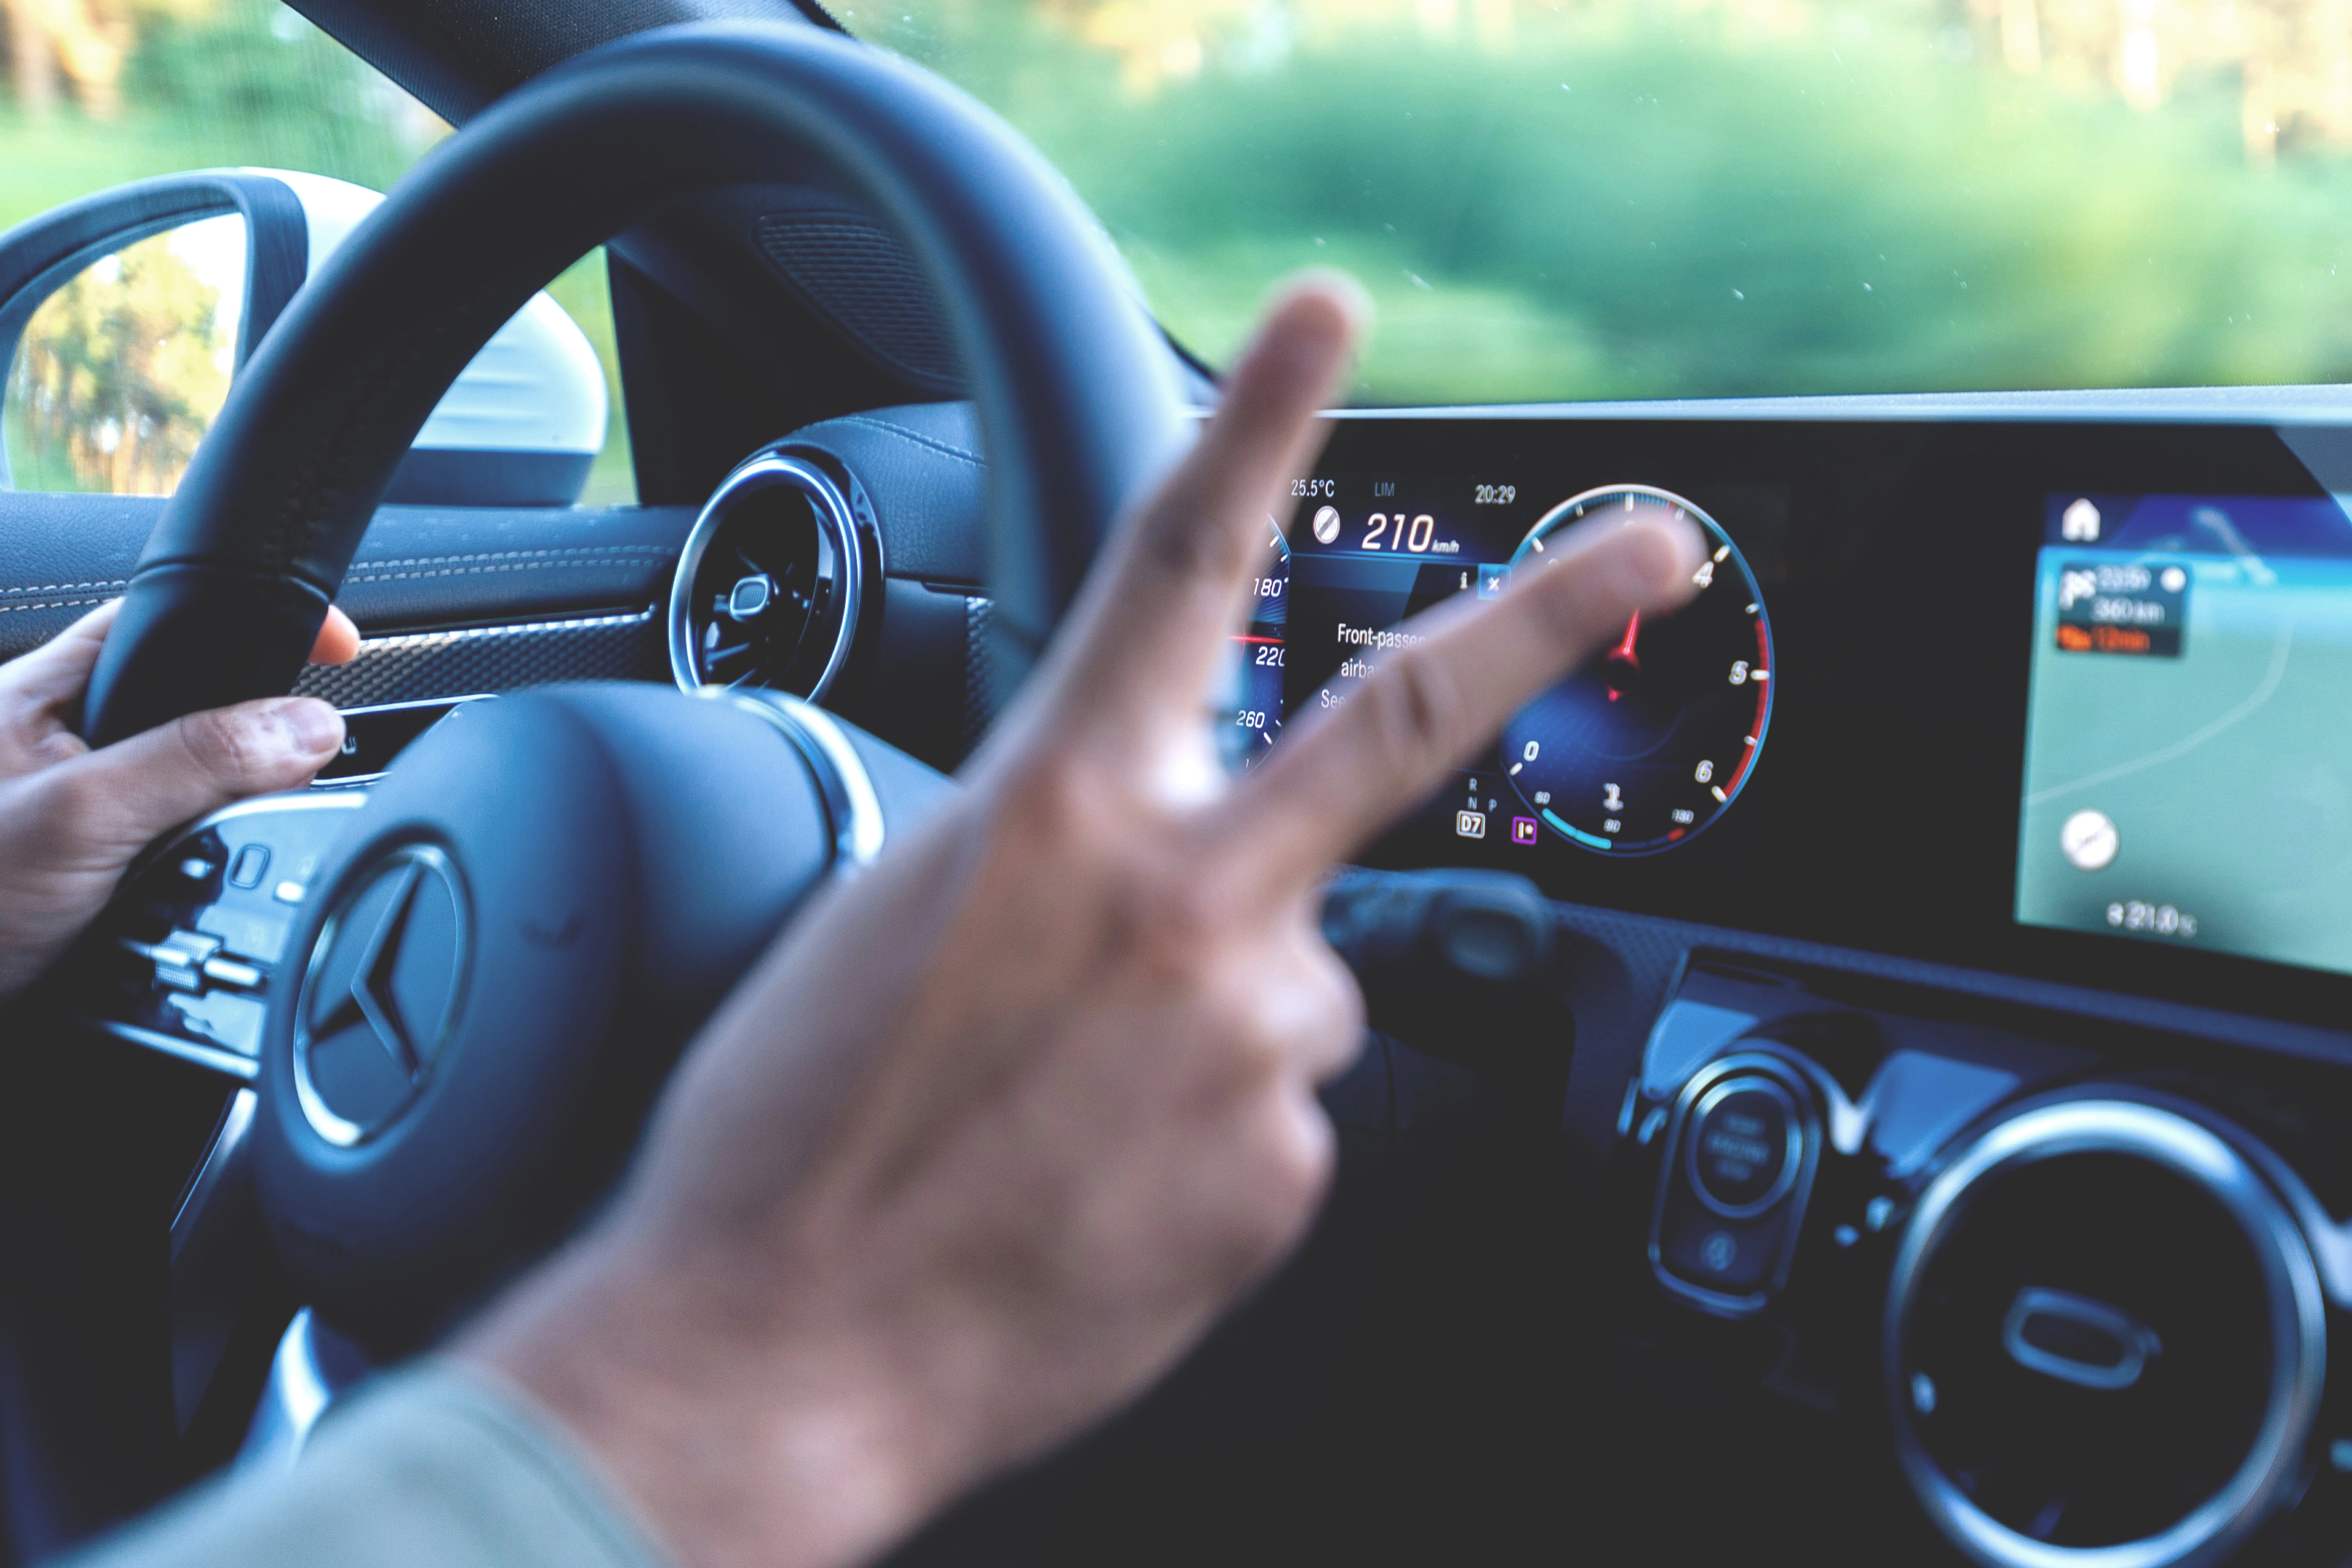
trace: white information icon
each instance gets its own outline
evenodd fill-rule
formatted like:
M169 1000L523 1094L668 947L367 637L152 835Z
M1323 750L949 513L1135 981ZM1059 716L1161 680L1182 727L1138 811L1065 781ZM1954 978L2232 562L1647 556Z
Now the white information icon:
M2060 838L2062 850L2072 864L2084 871L2096 871L2112 863L2117 852L2119 841L2116 826L2105 814L2092 808L2072 814L2061 827Z
M1329 544L1338 537L1341 525L1341 516L1334 507L1325 506L1318 509L1313 517L1312 531L1315 538L1319 543Z

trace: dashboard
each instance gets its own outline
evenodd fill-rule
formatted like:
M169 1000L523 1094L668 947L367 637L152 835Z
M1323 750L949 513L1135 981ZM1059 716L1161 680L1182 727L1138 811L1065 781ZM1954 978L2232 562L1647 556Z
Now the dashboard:
M1399 639L1405 616L1458 595L1489 596L1561 550L1561 532L1664 508L1697 522L1712 545L1691 607L1654 626L1633 625L1605 657L1530 706L1455 781L1366 856L1377 867L1481 867L1521 873L1559 900L2331 1024L2352 1006L2352 734L2338 721L2352 611L2352 521L2277 434L2248 426L1356 418L1339 419L1315 474L1300 480L1283 552L1260 584L1228 718L1258 749L1345 696Z
M1417 633L1416 614L1498 595L1629 518L1681 514L1706 537L1692 603L1672 616L1633 620L1332 881L1324 930L1363 982L1375 1033L1362 1065L1326 1096L1348 1155L1334 1214L1351 1214L1348 1171L1395 1156L1481 1094L1506 1105L1495 1184L1427 1206L1446 1268L1377 1275L1348 1309L1446 1323L1492 1363L1319 1439L1342 1470L1409 1427L1441 1434L1462 1488L1522 1520L1566 1486L1587 1547L1672 1561L1783 1540L1820 1561L2074 1564L2336 1561L2352 1532L2352 1442L2325 1352L2352 1321L2352 517L2345 417L2158 416L2091 399L2028 410L1983 405L1342 414L1267 531L1211 710L1230 766L1244 772L1352 695ZM697 509L554 519L390 516L353 574L360 603L415 560L466 562L491 527L517 575L398 577L404 617L325 680L349 713L349 753L307 795L222 814L151 857L80 958L82 1024L226 1086L213 1170L258 1072L264 1005L320 856L404 746L525 686L592 677L773 687L815 701L916 760L951 769L993 713L980 446L968 409L937 404L827 420L755 450ZM1496 1419L1538 1344L1575 1347L1566 1382L1529 1385L1594 1415L1541 1438ZM1295 1336L1248 1375L1200 1373L1225 1389L1288 1374ZM1153 1449L1154 1484L1222 1488ZM1255 1452L1226 1428L1185 1454ZM1547 1482L1490 1492L1536 1455Z

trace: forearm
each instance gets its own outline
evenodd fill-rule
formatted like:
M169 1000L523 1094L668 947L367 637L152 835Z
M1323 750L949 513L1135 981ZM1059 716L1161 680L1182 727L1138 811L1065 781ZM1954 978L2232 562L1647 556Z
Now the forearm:
M953 1484L918 1457L940 1436L888 1398L899 1380L868 1364L838 1335L811 1332L779 1335L761 1319L782 1303L738 1300L742 1280L694 1280L675 1258L656 1268L629 1264L593 1244L565 1258L457 1342L452 1353L520 1390L591 1454L686 1568L842 1568L872 1560L918 1528Z
M99 1544L75 1561L75 1568L667 1568L667 1559L588 1456L554 1425L478 1372L438 1361L387 1379L323 1421L297 1466L276 1474L243 1473L215 1482Z

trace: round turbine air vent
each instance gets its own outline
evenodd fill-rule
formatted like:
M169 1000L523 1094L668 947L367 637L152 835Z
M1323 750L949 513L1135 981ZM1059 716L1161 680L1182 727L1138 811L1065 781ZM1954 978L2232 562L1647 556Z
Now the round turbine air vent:
M2065 1100L2024 1110L1977 1138L1924 1191L1897 1252L1885 1317L1886 1368L1901 1462L1934 1521L1971 1557L1995 1568L2158 1568L2218 1560L2298 1491L2325 1373L2324 1301L2308 1245L2275 1190L2230 1140L2184 1111L2122 1097Z
M739 466L706 503L681 552L669 601L668 640L673 675L686 690L708 685L767 687L812 699L822 698L841 672L855 639L865 565L848 501L831 477L809 462L767 451Z

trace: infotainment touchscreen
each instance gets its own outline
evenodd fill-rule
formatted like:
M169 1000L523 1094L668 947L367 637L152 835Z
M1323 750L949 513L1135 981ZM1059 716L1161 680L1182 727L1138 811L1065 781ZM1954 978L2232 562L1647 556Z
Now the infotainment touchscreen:
M2352 973L2352 521L2334 500L2167 495L2063 494L2048 498L2035 582L2036 607L2015 910L2021 921Z

